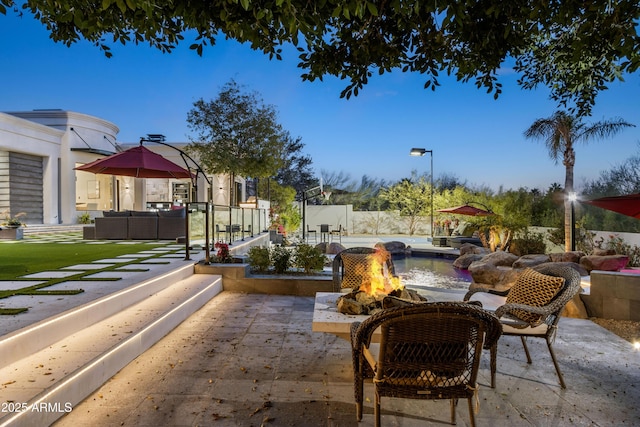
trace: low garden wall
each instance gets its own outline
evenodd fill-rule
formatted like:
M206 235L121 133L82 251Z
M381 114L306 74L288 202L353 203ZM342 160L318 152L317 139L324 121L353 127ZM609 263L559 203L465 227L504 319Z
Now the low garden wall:
M317 292L333 292L332 277L328 275L314 275L310 276L296 275L251 275L248 264L195 264L195 274L208 274L221 275L224 291L266 294L305 296L315 296Z
M590 294L580 294L589 316L608 319L640 321L640 274L620 272L600 271L593 270L590 276Z

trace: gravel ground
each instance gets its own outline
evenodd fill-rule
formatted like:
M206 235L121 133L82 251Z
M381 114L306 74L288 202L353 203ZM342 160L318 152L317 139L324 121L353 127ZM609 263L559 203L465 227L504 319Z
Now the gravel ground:
M640 321L619 320L596 318L591 318L592 321L597 324L626 340L632 343L640 341Z

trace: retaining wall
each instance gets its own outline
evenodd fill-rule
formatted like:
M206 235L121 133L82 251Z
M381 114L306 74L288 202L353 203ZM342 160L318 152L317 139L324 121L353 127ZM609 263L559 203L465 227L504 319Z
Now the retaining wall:
M590 277L590 294L581 294L582 299L588 312L589 316L610 319L640 321L640 275L631 273L599 271L592 271Z

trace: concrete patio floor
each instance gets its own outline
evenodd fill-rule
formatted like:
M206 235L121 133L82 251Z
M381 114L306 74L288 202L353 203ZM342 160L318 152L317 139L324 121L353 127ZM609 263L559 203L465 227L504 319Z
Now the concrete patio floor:
M53 425L60 426L340 426L373 425L373 389L371 384L365 385L365 414L361 424L355 420L350 343L330 334L311 332L314 298L222 292L118 373ZM529 340L534 363L528 366L519 339L505 336L499 342L497 388L489 387L489 354L484 354L480 372L479 411L476 417L478 426L555 426L574 425L597 426L640 425L640 354L631 344L589 320L562 318L554 347L568 386L565 391L560 388L544 340ZM449 404L445 401L421 401L382 399L383 426L437 426L449 424ZM342 238L345 246L373 246L372 237ZM457 426L470 425L466 402L460 402L457 411ZM447 249L433 248L426 239L417 238L407 242L411 247L442 251ZM433 291L432 299L438 300L437 291Z
M54 425L59 426L338 426L373 425L372 384L365 384L365 409L362 423L356 421L349 342L329 334L311 332L314 298L223 292L120 372ZM480 372L479 411L476 418L478 426L557 426L574 425L597 426L640 425L640 354L631 344L588 320L562 318L554 347L568 386L566 390L560 389L544 340L529 340L534 363L528 366L518 338L504 337L499 341L497 387L492 390L489 385L488 351L484 353ZM436 426L449 424L448 401L422 401L382 399L382 424L388 426ZM458 402L457 426L470 425L466 402Z

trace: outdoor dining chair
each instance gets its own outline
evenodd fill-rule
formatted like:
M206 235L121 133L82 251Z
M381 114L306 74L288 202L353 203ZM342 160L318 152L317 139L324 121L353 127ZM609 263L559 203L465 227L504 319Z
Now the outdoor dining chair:
M523 345L528 364L533 362L526 342L528 337L545 339L550 355L562 388L567 388L552 346L557 332L561 313L565 306L580 290L581 278L577 271L573 268L552 263L547 263L536 267L525 269L514 286L504 293L492 291L490 293L506 296L505 304L496 309L495 313L502 323L503 335L519 336ZM497 359L497 344L491 348L491 387L495 387L495 382ZM469 291L464 297L465 301L471 300L472 296L487 290L479 289Z
M475 413L474 402L478 392L477 378L482 348L495 346L501 334L501 326L497 317L490 312L475 305L458 302L439 302L435 303L421 303L384 309L361 322L352 323L351 330L352 358L354 373L354 390L357 420L362 420L364 379L372 378L375 391L374 411L375 427L381 426L381 397L434 400L450 399L451 423L455 425L455 411L458 399L467 398L471 425L475 427ZM381 332L379 344L371 342L372 335L379 327Z
M308 243L312 234L314 238L314 242L317 243L317 233L315 229L312 230L308 224L307 225L306 239Z
M341 236L342 238L342 225L340 224L337 229L331 229L330 233L329 233L331 241L332 239L333 241L334 236L338 236L339 242L342 243Z
M359 288L365 279L363 272L369 273L369 269L373 260L372 256L379 256L381 250L368 247L353 247L344 250L336 254L332 262L333 292L341 292L342 288L351 290ZM391 276L395 276L395 268L392 260L387 252L383 261L383 268L387 268L387 274Z

